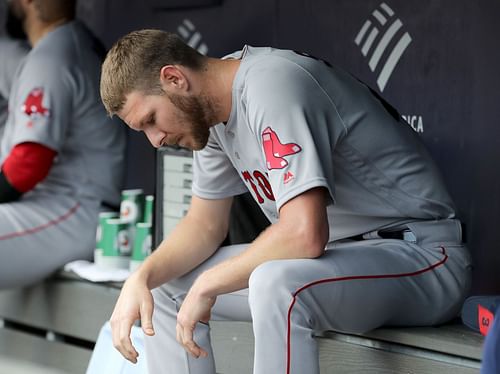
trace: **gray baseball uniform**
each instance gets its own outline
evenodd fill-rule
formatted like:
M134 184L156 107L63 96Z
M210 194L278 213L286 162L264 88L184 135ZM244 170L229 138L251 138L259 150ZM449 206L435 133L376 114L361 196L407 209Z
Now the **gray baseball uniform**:
M124 169L124 152L125 140L124 127L116 124L107 116L100 100L99 87L101 56L97 53L98 45L89 31L81 23L74 21L61 26L50 32L32 49L25 60L13 85L9 101L10 111L0 149L0 165L18 143L33 142L41 144L56 151L57 156L47 177L18 201L0 205L0 288L27 284L37 281L71 260L91 257L95 244L95 233L99 211L102 204L118 205Z
M4 36L0 36L0 117L0 138L1 140L8 113L8 99L13 80L15 73L21 62L28 52L29 50L29 46L25 41L12 39Z
M344 72L321 61L291 51L248 47L228 57L242 60L233 84L232 110L227 124L220 124L211 129L209 145L195 154L193 194L206 199L224 198L250 190L271 222L279 220L279 207L310 188L323 187L329 191L330 202L327 208L330 228L330 242L321 258L272 261L259 266L251 275L249 289L218 297L211 317L221 319L252 320L255 338L254 373L318 374L319 369L314 332L331 329L350 332L362 332L384 325L424 325L440 323L454 317L458 312L469 285L470 262L468 252L462 244L460 224L455 218L455 209L433 162L417 136L386 103L377 98L367 87ZM154 290L156 335L145 339L151 373L215 373L213 357L195 360L182 353L183 348L175 342L175 313L193 280L204 270L244 250L246 245L223 247L213 257L191 273ZM195 339L211 353L207 327L199 323Z

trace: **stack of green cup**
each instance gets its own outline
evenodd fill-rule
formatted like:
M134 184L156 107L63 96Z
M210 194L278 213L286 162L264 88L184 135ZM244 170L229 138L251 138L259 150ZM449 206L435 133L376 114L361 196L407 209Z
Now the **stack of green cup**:
M95 263L104 267L111 268L119 268L135 270L151 252L152 246L152 232L154 201L154 195L149 195L145 196L142 189L122 190L122 197L120 207L120 213L114 212L104 212L99 214L99 224L96 235L96 249L94 255Z
M120 218L127 226L129 232L129 236L133 243L133 241L135 236L136 226L137 223L142 221L144 216L145 197L142 189L130 189L128 190L123 190L121 195L120 214Z
M130 263L130 271L135 271L144 260L152 251L152 228L153 222L154 200L154 195L146 195L144 198L144 213L142 219L142 221L135 224L134 239L134 244L132 252L132 257Z

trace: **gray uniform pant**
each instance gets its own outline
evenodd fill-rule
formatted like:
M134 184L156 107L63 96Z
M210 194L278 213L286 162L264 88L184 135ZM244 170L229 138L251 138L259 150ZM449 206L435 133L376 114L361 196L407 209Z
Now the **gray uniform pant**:
M367 331L383 325L430 325L442 323L457 315L470 286L470 260L468 252L461 242L460 224L453 220L407 224L416 236L416 243L395 239L378 239L330 243L325 254L321 258L271 261L260 265L251 275L248 289L218 297L212 312L212 319L221 320L252 321L255 340L254 374L319 374L317 345L313 337L315 331L334 330L357 333ZM176 315L189 288L200 273L218 263L243 251L246 244L221 248L208 260L190 273L153 290L155 305L153 320L156 336L146 338L146 354L150 374L215 374L215 366L210 343L209 326L199 322L194 338L209 354L207 358L193 359L176 341Z
M98 218L99 202L88 199L79 199L61 194L39 195L26 194L21 200L12 203L0 204L0 289L26 286L34 283L46 277L68 262L78 259L91 259L95 245L95 236Z

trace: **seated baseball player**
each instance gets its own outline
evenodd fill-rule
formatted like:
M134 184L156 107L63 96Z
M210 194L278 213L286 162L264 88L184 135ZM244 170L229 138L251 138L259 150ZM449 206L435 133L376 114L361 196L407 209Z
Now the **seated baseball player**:
M32 48L13 82L10 98L10 110L0 148L0 288L25 286L39 281L70 261L78 259L90 259L94 248L98 214L103 206L118 206L123 173L125 135L123 130L109 119L99 97L99 84L100 66L104 53L97 53L103 49L85 26L74 19L75 0L13 0L8 2L10 23L22 24Z
M140 319L146 338L146 356L150 373L189 374L214 374L216 370L209 336L211 319L252 321L255 340L254 374L319 374L318 347L313 335L316 331L331 330L360 333L385 325L433 325L449 320L458 314L470 283L470 258L461 238L461 228L455 208L437 168L418 136L391 106L343 70L312 57L287 50L247 46L223 59L204 57L173 34L153 29L131 32L116 43L105 58L101 81L101 96L108 112L119 116L130 128L144 132L154 147L172 143L194 150L193 198L187 215L124 285L111 318L113 344L129 361L136 362L138 357L128 335L135 320ZM251 243L220 247L228 229L232 197L249 190L272 224Z
M1 140L8 113L8 100L13 78L18 67L23 59L29 51L29 47L26 41L22 39L16 39L5 36L0 36L0 54L2 63L0 65L0 138Z

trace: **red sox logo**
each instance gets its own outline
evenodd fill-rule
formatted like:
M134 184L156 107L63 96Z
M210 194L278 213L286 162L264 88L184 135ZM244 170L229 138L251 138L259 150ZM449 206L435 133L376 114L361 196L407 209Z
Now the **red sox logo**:
M30 119L27 125L29 127L33 126L33 121L40 118L44 117L48 117L50 113L50 109L43 107L43 101L44 93L42 88L35 88L29 93L22 106L21 109Z
M279 139L275 131L268 127L262 132L263 147L266 159L266 165L269 170L274 169L283 169L288 165L288 161L283 158L298 153L303 149L298 144L292 143L283 144ZM251 186L257 200L262 205L265 201L264 196L271 201L275 201L275 199L271 185L268 179L267 173L263 174L260 170L254 170L252 173L246 170L242 172L243 179ZM283 183L286 184L292 181L295 177L293 173L289 170L283 173Z
M274 169L283 169L288 165L288 161L284 159L285 156L289 156L298 153L302 150L300 146L295 143L291 143L283 144L279 139L275 131L268 127L262 132L263 147L266 159L267 167L269 170Z

